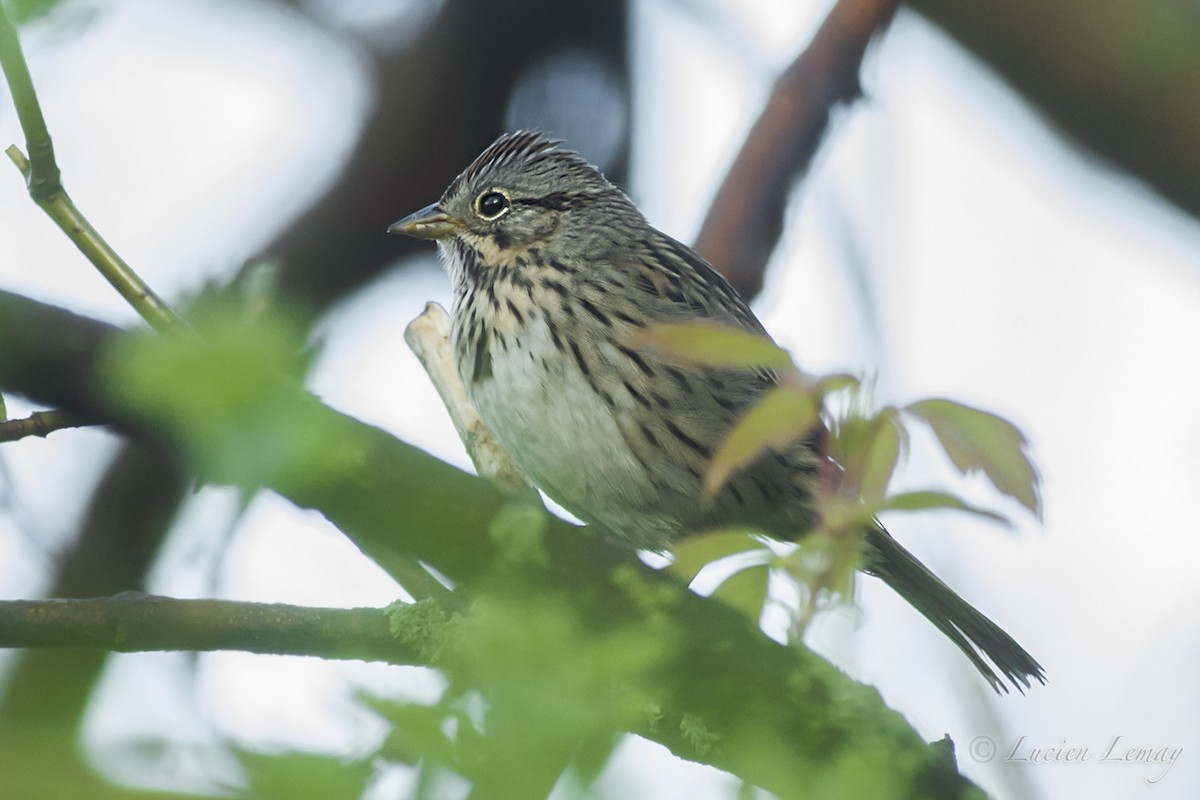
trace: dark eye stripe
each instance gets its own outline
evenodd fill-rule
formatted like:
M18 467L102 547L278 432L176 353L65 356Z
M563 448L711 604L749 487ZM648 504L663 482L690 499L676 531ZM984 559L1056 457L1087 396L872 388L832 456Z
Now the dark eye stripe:
M578 193L557 192L540 197L514 198L512 203L517 204L532 206L558 211L568 210L586 204L591 200L590 196Z

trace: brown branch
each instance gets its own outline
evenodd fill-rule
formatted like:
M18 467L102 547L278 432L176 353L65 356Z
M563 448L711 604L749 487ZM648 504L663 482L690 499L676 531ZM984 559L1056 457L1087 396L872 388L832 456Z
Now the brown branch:
M392 630L429 632L436 629L427 624L405 625L410 617L430 618L430 604L398 605L394 610L375 608L338 609L215 600L186 600L127 592L112 597L74 600L0 601L0 648L82 648L123 652L235 650L267 654L311 655L334 659L355 659L403 665L428 664L413 636L399 636ZM436 616L442 612L432 605Z
M781 234L788 192L796 176L806 170L826 130L832 108L839 102L850 102L860 94L858 75L867 44L890 22L897 4L896 0L839 0L807 47L777 79L770 96L712 202L696 242L696 249L728 279L742 296L748 299L760 292L765 266Z

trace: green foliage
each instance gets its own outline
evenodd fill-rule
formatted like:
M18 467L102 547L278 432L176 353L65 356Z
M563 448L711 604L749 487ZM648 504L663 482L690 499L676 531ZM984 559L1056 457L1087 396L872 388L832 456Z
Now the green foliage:
M216 481L268 484L284 465L308 464L316 471L331 452L339 452L338 444L304 423L314 399L296 392L309 365L300 329L283 316L265 314L253 322L225 306L203 309L190 328L162 335L146 333L122 338L108 356L103 367L109 392L134 414L189 445L206 477Z
M722 529L688 537L677 543L673 549L674 560L668 569L684 581L690 583L705 565L732 555L762 548L762 542L752 531L741 529Z
M956 496L942 492L926 490L901 493L887 498L873 508L877 512L892 510L905 511L918 511L940 509L958 510L982 516L1004 525L1011 525L1011 521L1002 515L990 510L971 505Z
M850 410L839 416L834 417L830 427L833 432L831 454L842 469L842 495L858 495L865 503L878 502L883 498L899 461L906 436L894 409L887 407L874 412L852 406Z
M797 581L807 602L793 611L797 630L802 630L819 599L848 594L857 567L863 533L883 511L915 512L942 509L965 511L1007 524L1007 518L944 491L918 491L889 495L889 487L908 446L907 418L927 423L952 463L963 473L981 471L999 492L1016 499L1034 514L1040 514L1039 477L1026 453L1027 440L1013 424L993 414L944 399L923 400L904 406L874 407L861 380L842 373L818 376L804 374L781 349L764 336L725 326L689 323L654 326L638 332L638 342L686 363L729 368L757 369L767 367L779 371L779 384L770 390L731 427L710 461L703 485L705 498L711 499L731 478L770 451L785 451L807 437L814 437L823 456L814 497L818 518L815 527L790 555L777 558L743 532L720 532L683 541L676 548L675 572L690 579L704 564L736 553L760 549L763 558ZM756 620L766 599L766 568L755 567L734 572L713 595L728 600Z
M946 454L961 472L982 471L999 491L1016 499L1032 513L1041 517L1040 478L1025 452L1028 443L1021 431L1010 422L994 414L945 399L929 399L905 406L905 412L926 422L937 437Z
M808 433L819 420L819 398L797 386L779 386L767 392L760 401L743 416L726 436L711 459L703 481L704 495L711 500L732 476L758 459L768 450L783 450Z
M298 798L320 798L324 800L358 800L374 769L369 759L346 759L311 753L294 752L282 753L264 753L242 750L237 753L246 775L246 786L235 795L256 800L294 800Z
M701 366L764 369L777 369L786 367L791 363L789 354L762 335L741 329L704 322L666 323L641 329L629 337L629 345L656 350L674 361Z
M542 539L548 520L547 512L537 498L528 498L517 496L504 506L491 521L488 531L489 535L496 544L501 555L508 560L517 563L526 563L544 566L548 562Z
M457 585L447 598L387 610L392 631L446 678L446 689L434 704L369 701L393 728L372 761L417 764L420 797L443 797L446 787L469 783L477 796L544 797L552 788L587 795L621 737L632 731L660 742L683 757L699 760L786 795L789 787L819 785L827 797L853 797L867 770L879 797L909 797L927 760L925 745L903 719L882 707L872 689L856 685L808 651L778 647L755 629L772 567L794 575L817 576L809 584L828 594L839 590L836 578L856 547L853 535L829 530L808 538L796 553L777 557L746 531L718 532L681 551L675 569L689 579L706 559L730 556L741 566L709 602L612 544L587 537L521 498L515 498L322 405L299 386L306 366L304 343L284 318L215 308L196 313L194 330L159 336L122 335L107 353L102 373L120 412L159 436L219 481L268 486L302 507L318 509L393 575L395 554L423 560ZM342 762L309 758L295 771L281 755L279 769L259 764L251 754L247 768L252 792L313 796L300 782L336 798L366 784L371 774L359 761L346 763L346 785L322 776ZM858 384L841 376L811 383L819 392L852 390Z
M767 597L770 571L767 562L749 565L737 571L721 583L713 593L713 597L741 611L752 620L757 621Z
M504 500L449 468L328 409L300 389L308 363L300 328L260 307L267 296L260 286L248 295L248 314L220 307L199 310L188 330L143 285L109 248L84 250L130 301L167 335L120 337L102 368L114 416L157 435L214 480L248 486L270 486L302 506L321 510L387 569L390 554L419 555L471 589L454 596L453 612L430 602L388 609L396 638L428 645L421 652L450 682L444 696L434 705L374 702L394 728L377 755L469 779L476 797L544 797L567 767L584 786L604 765L622 730L652 731L656 720L672 732L662 738L693 755L742 768L773 786L824 797L908 797L928 759L925 746L903 720L882 708L873 692L853 684L819 659L764 643L724 607L705 603L634 562L572 575L556 587L550 574L553 526L542 511ZM376 766L371 758L345 760L318 755L240 752L250 798L358 798ZM764 448L781 448L813 428L825 394L856 385L841 375L817 381L811 397L790 383L729 445L717 486ZM708 366L787 370L786 378L799 380L784 352L763 338L700 325L652 333L646 344ZM765 561L742 570L718 590L718 596L749 614L763 603L768 577ZM876 432L857 481L881 496L897 460L890 434ZM100 243L71 206L50 214L70 236ZM29 19L56 5L52 0L13 0L7 4L17 19ZM730 656L756 656L754 682L734 675L740 664ZM971 424L934 414L942 428L957 431ZM55 180L30 180L64 198ZM991 473L977 452L963 462ZM764 699L754 683L760 679L775 692ZM422 782L422 796L437 796L433 781ZM837 553L849 539L826 537ZM567 555L552 566L578 567ZM48 136L28 136L47 151ZM390 540L407 536L402 548Z
M757 622L767 595L771 554L761 539L751 531L738 529L723 529L684 538L673 549L674 560L668 570L690 584L704 566L729 558L736 561L737 569L718 586L711 596L739 610L752 620Z
M461 769L455 743L456 732L471 724L466 713L441 702L431 705L390 701L369 697L363 697L363 702L387 720L392 727L377 754L381 758L402 764L415 765L424 760L426 768L432 766L456 771Z
M429 797L437 796L436 788L449 772L470 781L482 796L543 797L566 770L580 786L588 784L605 764L622 731L638 727L652 711L659 665L671 654L674 637L662 618L600 631L584 623L575 612L549 594L510 587L508 592L480 594L454 630L441 665L450 683L440 700L430 705L369 700L368 704L394 726L379 755L404 763L420 763Z

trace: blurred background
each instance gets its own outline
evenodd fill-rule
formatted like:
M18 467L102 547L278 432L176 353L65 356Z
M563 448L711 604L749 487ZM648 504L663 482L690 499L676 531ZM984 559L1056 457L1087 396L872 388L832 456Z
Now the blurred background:
M994 1L974 13L929 0L904 6L863 63L864 100L839 111L809 173L797 184L755 308L775 336L811 371L846 370L873 375L884 403L945 395L1004 414L1025 429L1044 479L1045 519L1040 522L956 473L918 436L899 480L910 487L951 487L1014 518L1014 531L958 515L930 514L885 521L901 541L1042 661L1050 682L1024 696L996 697L941 635L876 580L862 580L857 605L818 618L808 643L855 677L872 684L930 740L951 735L963 770L996 797L1194 798L1200 790L1200 628L1195 501L1199 475L1200 232L1192 199L1136 159L1123 162L1111 141L1144 130L1166 137L1196 129L1182 74L1179 105L1114 125L1090 111L1092 98L1044 90L1091 60L1141 63L1123 39L1094 35L1105 23L1134 32L1153 54L1145 70L1170 76L1169 46L1188 31L1163 27L1158 2L1126 20L1113 17L1124 3L1046 3L1078 37L1033 42L1012 3ZM389 223L429 202L499 132L522 127L550 130L626 187L654 225L689 242L780 71L808 41L833 3L826 0L650 0L630 4L409 0L66 0L32 4L21 35L73 199L149 283L174 304L203 291L255 291L265 272L245 269L247 261L272 264L278 295L307 318L320 353L310 386L329 403L467 469L469 463L432 388L402 340L403 328L430 299L449 306L449 286L431 247L383 234ZM350 607L391 603L399 589L323 520L268 494L244 502L233 490L194 486L161 456L94 428L13 443L0 448L0 598L99 596L134 588L169 595ZM0 728L52 717L79 731L88 763L113 780L136 787L207 793L241 780L229 747L352 755L376 746L381 724L354 702L358 690L414 699L436 695L440 679L423 670L234 653L114 655L0 651ZM0 287L128 326L140 322L29 199L17 171L0 165ZM629 737L598 784L605 796L727 798L737 782ZM407 796L409 774L375 775L368 797ZM1133 748L1175 753L1168 763L1102 761ZM0 103L0 144L23 141L10 102ZM1089 749L1082 763L1032 763L1071 747ZM1092 88L1117 100L1142 92L1138 83ZM12 418L35 409L7 397ZM1113 52L1074 50L1107 41ZM1187 16L1198 6L1161 2Z

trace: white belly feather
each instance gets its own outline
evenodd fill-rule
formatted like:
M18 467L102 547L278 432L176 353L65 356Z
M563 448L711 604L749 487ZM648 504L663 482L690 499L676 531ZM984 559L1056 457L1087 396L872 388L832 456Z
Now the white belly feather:
M521 348L491 346L491 375L472 382L468 364L459 367L478 412L506 451L536 485L583 521L603 527L641 547L664 548L679 524L674 519L656 512L651 487L640 464L633 455L614 416L617 412L600 399L572 358L556 350L543 318L531 319L519 334Z

